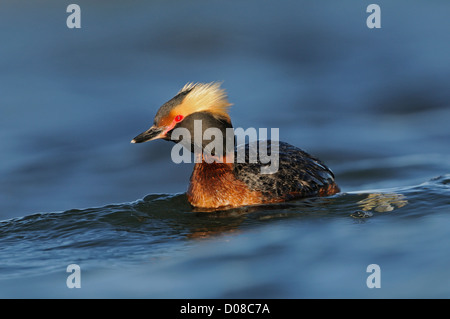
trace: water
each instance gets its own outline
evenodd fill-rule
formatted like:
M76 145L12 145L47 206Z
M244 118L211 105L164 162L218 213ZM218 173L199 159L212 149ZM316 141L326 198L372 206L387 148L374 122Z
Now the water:
M3 296L52 297L246 298L361 297L448 297L449 287L446 275L450 264L450 258L445 249L449 242L448 227L449 217L447 209L450 203L450 174L417 186L401 188L370 196L366 193L341 194L332 197L297 201L267 206L228 210L215 213L194 212L186 203L185 195L150 195L139 201L96 208L55 213L41 213L2 222L0 228L2 239L1 255L9 258L2 265L0 279L4 284ZM79 264L83 271L82 288L78 291L69 290L65 285L64 269L71 263ZM382 288L377 292L366 287L366 266L378 263L382 270ZM362 210L371 213L366 216L359 214ZM43 285L44 291L32 288Z
M450 42L448 38L450 5L446 1L418 2L410 7L408 1L378 1L382 11L382 30L370 30L365 26L366 6L355 0L340 3L283 1L276 5L266 1L234 2L137 2L132 6L113 0L106 6L79 0L82 11L82 29L70 31L65 25L66 5L45 1L27 3L4 1L0 7L0 38L3 44L0 57L0 150L0 297L70 297L231 298L375 297L405 298L450 296L449 247L450 117ZM170 161L171 143L160 141L139 145L128 144L133 137L150 126L155 110L189 81L207 81L222 80L233 104L231 115L235 127L280 127L280 138L318 156L332 168L343 193L330 197L210 213L192 210L184 194L193 164L176 165ZM74 263L81 266L81 289L66 288L67 266ZM368 289L366 282L369 264L381 266L381 288Z

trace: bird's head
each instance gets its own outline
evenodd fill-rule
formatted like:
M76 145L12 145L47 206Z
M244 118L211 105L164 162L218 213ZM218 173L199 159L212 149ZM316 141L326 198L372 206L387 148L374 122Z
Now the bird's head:
M185 128L190 132L191 138L190 146L194 146L194 133L197 134L200 130L202 137L206 129L211 128L216 128L220 130L225 138L226 134L226 128L232 128L231 120L228 114L228 109L231 105L228 101L225 91L220 87L220 83L213 82L211 83L188 83L170 100L161 106L157 112L152 125L149 129L134 138L130 143L140 143L157 139L173 140L175 143L181 140L172 134L176 128ZM202 141L202 149L209 141ZM201 122L201 129L194 127Z

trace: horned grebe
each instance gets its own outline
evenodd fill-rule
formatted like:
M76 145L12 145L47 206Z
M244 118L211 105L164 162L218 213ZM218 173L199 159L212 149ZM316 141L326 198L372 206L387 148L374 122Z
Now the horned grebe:
M177 95L160 107L155 116L153 126L133 139L130 143L140 143L156 139L172 140L177 143L181 142L180 138L175 138L172 134L176 128L184 128L194 135L196 121L201 120L201 130L202 136L207 128L217 128L222 132L224 148L222 154L213 154L219 161L212 161L202 155L201 160L195 164L187 193L188 200L194 207L209 208L236 207L250 205L281 202L298 198L333 195L340 191L334 179L334 174L322 162L300 149L287 143L279 141L277 148L271 148L270 141L263 142L257 141L258 151L262 147L268 148L266 154L277 155L278 161L278 170L270 174L261 174L261 168L267 164L260 161L258 156L256 162L249 161L249 149L252 144L248 143L237 147L233 144L232 149L226 147L225 139L227 128L232 129L231 119L228 114L229 102L225 92L216 82L206 84L200 83L188 83L179 91ZM234 154L241 150L245 148L245 162L239 161ZM209 142L202 141L197 147L204 149ZM189 143L192 152L195 147L194 138Z

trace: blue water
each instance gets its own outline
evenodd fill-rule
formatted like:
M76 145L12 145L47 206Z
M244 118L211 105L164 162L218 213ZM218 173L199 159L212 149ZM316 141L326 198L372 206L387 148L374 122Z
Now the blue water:
M66 3L50 1L3 1L0 7L0 236L0 297L76 298L115 297L184 298L296 298L319 297L409 298L426 297L450 297L450 232L450 89L449 5L447 1L378 1L382 11L382 29L374 30L366 28L367 4L359 2L254 1L133 2L110 1L106 4L78 1L82 11L82 29L75 30L66 28ZM233 106L230 113L235 127L280 128L280 138L317 156L332 168L343 193L330 197L209 213L193 210L184 196L193 164L174 164L170 159L171 144L162 140L135 146L128 141L150 126L157 108L175 94L186 82L222 80ZM66 287L67 265L77 263L81 270L81 289ZM380 265L381 288L366 287L369 264Z

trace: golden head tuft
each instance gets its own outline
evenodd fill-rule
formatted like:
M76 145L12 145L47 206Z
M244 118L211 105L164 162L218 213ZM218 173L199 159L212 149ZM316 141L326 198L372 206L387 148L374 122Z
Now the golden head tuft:
M178 93L188 92L182 103L174 108L175 113L178 110L185 114L193 114L191 113L206 111L218 116L228 118L229 120L228 109L232 105L228 100L225 90L221 88L221 83L217 82L213 82L209 83L187 83Z

